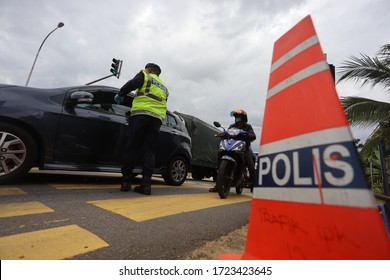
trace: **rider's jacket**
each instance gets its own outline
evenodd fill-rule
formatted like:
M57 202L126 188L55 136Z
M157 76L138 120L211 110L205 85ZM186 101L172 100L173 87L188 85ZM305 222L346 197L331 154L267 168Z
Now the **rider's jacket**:
M251 140L245 140L246 144L247 149L249 147L250 147L252 140L253 142L256 138L256 136L254 132L253 127L249 124L247 123L241 127L236 123L234 123L230 125L229 128L238 128L248 132L252 132L254 134L255 138Z

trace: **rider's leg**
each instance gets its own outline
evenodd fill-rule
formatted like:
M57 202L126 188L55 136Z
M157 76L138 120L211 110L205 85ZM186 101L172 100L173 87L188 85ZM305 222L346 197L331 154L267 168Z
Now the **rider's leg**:
M249 179L251 184L254 185L255 175L255 164L253 160L253 153L251 149L249 147L245 152L244 156L245 158L245 163L247 166L249 171L250 177Z

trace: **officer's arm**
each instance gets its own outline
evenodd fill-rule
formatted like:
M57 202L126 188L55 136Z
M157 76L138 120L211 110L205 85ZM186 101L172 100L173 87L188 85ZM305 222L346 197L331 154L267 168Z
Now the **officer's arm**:
M130 92L142 87L142 86L144 82L144 76L142 72L139 72L134 78L130 80L120 89L119 96L123 97Z

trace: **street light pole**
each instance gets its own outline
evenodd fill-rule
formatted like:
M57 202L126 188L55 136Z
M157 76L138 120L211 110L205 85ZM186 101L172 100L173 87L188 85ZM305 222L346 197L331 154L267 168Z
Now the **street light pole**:
M36 62L41 49L46 40L53 32L59 28L63 27L65 23L59 22L56 28L51 31L45 38L41 44L39 48L35 58L27 80L25 86L28 86L28 84L30 80Z

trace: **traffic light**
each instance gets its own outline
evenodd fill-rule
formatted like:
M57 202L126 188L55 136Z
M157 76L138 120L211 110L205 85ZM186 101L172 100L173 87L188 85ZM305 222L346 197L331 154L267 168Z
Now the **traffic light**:
M110 72L115 76L118 78L119 78L121 70L122 61L118 59L114 58L112 60L111 68Z

